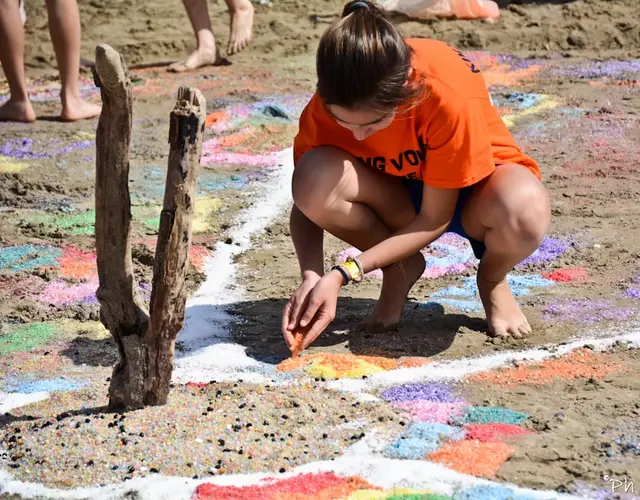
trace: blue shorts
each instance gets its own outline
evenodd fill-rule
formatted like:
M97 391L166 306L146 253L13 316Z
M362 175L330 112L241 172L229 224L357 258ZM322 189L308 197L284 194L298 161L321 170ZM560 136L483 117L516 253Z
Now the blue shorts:
M446 231L458 234L469 241L476 258L481 259L486 249L484 242L472 238L467 235L463 228L461 219L463 207L472 191L475 186L469 186L464 188L460 189L459 196L455 209L453 218ZM424 185L422 181L413 179L401 179L407 189L416 213L420 212L422 201Z

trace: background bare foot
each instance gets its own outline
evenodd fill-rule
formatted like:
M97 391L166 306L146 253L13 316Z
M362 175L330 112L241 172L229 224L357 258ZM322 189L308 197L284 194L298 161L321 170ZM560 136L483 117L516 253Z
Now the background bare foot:
M27 122L32 122L36 120L36 115L29 100L14 100L10 97L9 100L0 107L0 121Z
M168 71L178 73L197 69L202 67L220 65L223 63L223 59L219 57L215 45L212 47L200 47L193 51L185 60L176 62L172 64L168 67Z
M92 118L98 116L101 111L101 106L83 101L84 100L78 98L67 101L64 105L60 117L62 121L75 121Z
M247 0L230 12L231 20L230 33L227 50L227 55L232 55L241 51L247 47L252 37L254 9L250 2Z

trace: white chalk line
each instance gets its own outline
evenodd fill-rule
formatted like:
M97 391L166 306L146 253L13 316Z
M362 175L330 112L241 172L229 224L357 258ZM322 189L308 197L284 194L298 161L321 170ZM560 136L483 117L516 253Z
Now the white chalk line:
M205 261L206 280L187 304L185 325L179 337L189 352L177 355L173 376L175 382L191 381L230 380L237 379L239 374L251 369L268 368L265 364L248 357L245 348L229 342L229 325L233 320L227 309L230 305L246 298L245 291L237 281L237 265L234 261L235 257L248 250L252 239L280 214L291 201L291 179L294 167L292 147L278 153L279 167L269 174L267 178L259 183L257 192L249 194L254 200L251 207L241 212L229 235L233 243L218 242L213 255ZM259 382L267 379L254 372L242 377Z

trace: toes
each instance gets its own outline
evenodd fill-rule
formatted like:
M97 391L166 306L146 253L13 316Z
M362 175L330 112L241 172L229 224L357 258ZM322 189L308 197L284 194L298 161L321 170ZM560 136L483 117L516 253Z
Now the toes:
M527 322L523 324L518 328L519 333L521 334L523 338L527 337L532 334L532 329L530 325Z
M490 325L489 330L489 335L493 337L497 337L504 338L508 337L510 335L506 327L502 325Z
M510 336L516 339L520 339L524 337L523 336L517 328L513 328L509 329Z

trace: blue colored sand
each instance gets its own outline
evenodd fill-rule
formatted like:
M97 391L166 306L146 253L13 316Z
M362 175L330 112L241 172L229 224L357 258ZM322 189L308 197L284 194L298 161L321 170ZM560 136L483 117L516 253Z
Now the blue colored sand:
M422 459L427 455L436 451L445 441L458 440L464 438L464 431L458 428L442 424L434 423L414 423L407 430L396 442L386 448L384 454L390 458L409 459Z
M464 489L456 492L453 497L453 500L533 500L532 497L518 494L508 488L501 486L476 486L476 487Z

